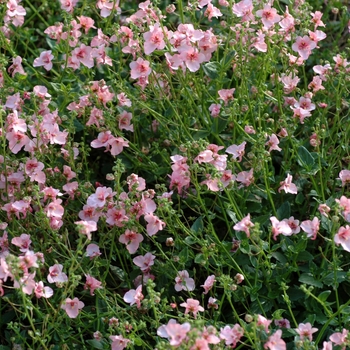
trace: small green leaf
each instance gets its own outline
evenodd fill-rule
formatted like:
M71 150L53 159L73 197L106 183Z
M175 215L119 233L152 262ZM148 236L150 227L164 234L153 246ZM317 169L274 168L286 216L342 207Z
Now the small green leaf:
M193 245L193 244L197 243L198 240L191 236L189 236L185 238L185 242L189 245Z
M202 231L203 229L203 221L201 216L199 217L198 217L191 227L191 231L195 232L193 233L198 233Z
M207 259L205 258L203 254L200 253L196 255L194 261L196 264L200 264L203 265L207 263Z
M234 223L236 224L238 221L235 213L227 209L226 212L227 214L233 222Z
M303 273L299 278L299 282L314 286L320 288L322 288L323 284L319 281L315 280L315 278L309 273Z
M282 220L290 217L291 211L291 207L289 202L285 202L278 208L277 212L277 216L279 220Z
M103 349L103 344L99 341L95 339L91 339L93 340L86 340L86 341L92 348L97 349Z
M211 132L207 130L203 130L205 129L201 130L200 130L194 133L193 138L194 140L198 140L203 139L208 136Z
M298 157L299 155L298 163L302 166L306 168L311 169L313 166L315 162L314 159L311 154L305 147L301 146L298 149Z
M282 253L278 252L275 252L270 255L275 258L275 259L283 264L286 264L287 263L287 259L286 258Z
M331 291L329 290L325 290L327 291L324 291L318 295L318 298L322 301L326 301L328 297L331 293Z
M218 73L220 69L220 63L218 62L208 62L202 66L205 73L209 78L214 80L215 79L217 78L219 73Z

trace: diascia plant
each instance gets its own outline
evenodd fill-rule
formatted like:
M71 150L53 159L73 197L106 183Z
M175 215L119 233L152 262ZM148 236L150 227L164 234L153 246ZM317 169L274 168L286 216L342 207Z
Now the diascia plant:
M346 1L293 0L289 1L228 0L170 1L63 0L55 1L4 0L0 4L0 313L0 349L204 349L344 349L350 346L349 325L350 182L349 49L350 20Z

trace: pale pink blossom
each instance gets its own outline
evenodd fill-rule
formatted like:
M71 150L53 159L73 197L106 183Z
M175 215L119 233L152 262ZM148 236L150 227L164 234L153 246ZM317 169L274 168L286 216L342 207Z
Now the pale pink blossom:
M167 325L163 325L158 328L157 331L157 335L163 338L165 338L169 339L169 342L172 347L178 347L184 341L186 337L188 332L190 331L191 327L189 323L179 324L174 319L170 319Z
M79 300L76 296L74 299L67 298L61 306L62 309L65 310L69 318L76 318L80 312L78 311L84 307L84 303L80 301Z
M163 230L166 225L165 222L161 221L157 216L152 213L149 213L144 216L145 221L147 222L146 229L147 232L149 236L153 236L154 235L159 231Z
M243 231L246 233L247 237L250 237L250 228L253 227L254 227L254 225L251 221L250 218L250 214L249 214L245 217L233 227L234 230L239 231Z
M153 265L154 265L154 261L156 257L152 254L151 253L147 253L143 256L138 256L133 259L133 263L140 268L143 273L148 273Z
M341 172L340 170L339 177L342 182L342 186L343 188L346 184L350 184L350 170L342 170Z
M188 291L192 291L196 288L195 287L194 279L193 279L189 277L189 273L185 270L181 271L179 271L177 276L175 279L176 284L175 285L175 290L179 292L179 291L183 290Z
M45 287L42 281L41 281L37 283L35 283L35 286L34 291L35 295L38 299L42 297L46 298L50 298L53 294L53 289L47 286Z
M298 334L299 334L300 340L309 339L307 340L312 341L312 334L318 331L318 329L316 328L312 328L312 325L309 323L303 324L305 323L300 323L297 329L295 329Z
M307 237L313 239L311 240L315 240L316 239L320 224L319 218L315 217L314 218L312 221L308 220L302 222L300 226L303 231L307 233Z
M228 147L225 152L233 155L232 159L236 160L237 158L239 163L240 162L241 162L243 157L245 153L245 149L246 143L245 141L239 145L235 145L235 144Z
M302 37L298 36L295 43L292 46L293 51L298 52L298 53L303 60L307 60L313 49L316 48L316 43L310 39L311 38L305 35L306 36Z
M130 74L132 79L137 79L141 77L145 77L149 75L150 74L152 70L150 67L150 62L139 57L136 61L131 62L129 66L130 66L131 70Z
M130 341L129 339L123 338L123 336L119 335L120 336L115 335L111 335L113 336L109 336L109 340L110 338L112 340L111 349L112 350L121 350L125 349Z
M164 49L166 44L165 44L163 31L161 27L160 27L158 22L154 26L150 26L150 31L147 32L143 34L144 40L145 40L144 45L144 51L146 55L150 55L154 50L162 50Z
M234 99L233 95L235 91L235 88L231 88L233 89L222 89L218 91L219 97L220 99L224 101L225 107L228 103L228 102L233 100Z
M288 236L292 235L292 230L288 224L284 221L280 221L275 217L274 216L270 218L270 219L272 226L271 230L272 228L273 239L276 240L277 236L281 234Z
M334 241L337 245L341 244L344 250L350 252L350 226L348 225L344 226L346 227L340 227L337 233L334 237Z
M97 231L97 225L95 221L88 221L82 220L84 221L78 221L74 222L77 226L78 224L78 230L80 234L86 235L88 240L91 240L91 232L96 231Z
M22 58L19 56L18 56L12 60L13 64L8 68L8 73L12 75L10 76L14 77L15 74L18 73L22 75L26 75L26 73L23 68L22 63Z
M240 339L242 338L244 334L244 330L243 329L239 324L235 324L232 328L228 325L223 328L220 329L220 338L224 340L226 345L229 346L229 345L233 348L235 348Z
M287 177L284 181L280 182L280 186L278 190L278 192L281 192L283 189L286 193L297 194L297 188L295 184L293 183L292 182L292 175L288 174L287 173Z
M41 52L40 57L35 59L33 63L33 67L38 67L43 66L47 71L51 70L53 66L52 61L52 60L54 57L51 50L47 50L49 51L45 51Z
M191 312L193 314L194 318L197 318L197 313L200 312L204 312L204 308L203 307L198 304L200 304L199 301L191 298L187 298L186 302L180 304L180 306L185 307L185 315Z
M62 272L63 268L63 265L59 264L55 264L49 268L49 274L47 277L48 282L51 283L63 283L68 281L68 278L66 274Z
M270 325L272 322L272 321L267 319L263 316L259 314L257 320L257 326L262 326L262 327L266 333L269 333L269 329L268 329Z
M140 244L144 239L142 235L132 230L127 229L124 234L122 234L119 238L119 242L125 244L127 249L128 250L130 254L134 254L138 249Z
M271 7L268 3L264 7L264 9L256 11L256 14L257 16L262 18L262 22L264 26L265 29L267 29L271 28L274 24L279 22L281 20L281 16L278 15L276 9Z
M90 290L90 295L93 296L94 294L95 289L99 289L102 288L102 283L93 277L88 274L86 276L86 281L84 287L85 290L88 289Z
M275 350L285 350L287 349L286 344L282 338L282 330L277 330L274 334L269 337L267 342L264 345L264 349Z
M130 290L124 295L123 299L125 302L130 304L130 306L134 305L136 302L137 308L140 308L141 306L141 302L144 298L143 294L142 293L142 285L141 285L135 290Z
M200 286L203 287L205 291L204 290L203 294L207 294L212 288L214 284L215 280L215 275L212 275L208 276L204 283L205 284Z
M268 152L271 152L273 150L279 151L283 150L279 147L278 148L279 141L278 137L274 134L272 134L269 139L265 144L265 145L269 146L269 148Z
M98 245L94 244L89 244L86 248L86 256L90 258L90 260L91 260L96 257L101 255L101 253Z

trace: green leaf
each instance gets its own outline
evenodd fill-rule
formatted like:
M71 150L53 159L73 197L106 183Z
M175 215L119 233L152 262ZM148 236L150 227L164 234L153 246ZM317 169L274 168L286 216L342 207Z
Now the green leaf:
M99 341L95 339L91 339L93 340L86 340L86 342L90 345L91 345L92 348L97 349L103 349L103 344Z
M231 65L233 59L236 54L236 51L232 50L233 51L228 52L220 62L222 66L225 70Z
M200 264L203 265L207 263L207 259L205 258L203 254L200 253L196 255L194 261L196 264Z
M191 227L191 231L195 232L193 233L198 233L202 231L203 229L203 220L201 216L199 217L198 217Z
M197 243L198 240L191 236L189 236L185 238L185 242L189 245L193 245L193 244Z
M214 134L218 134L224 130L226 128L228 120L223 118L215 118L213 121L211 128L212 133Z
M189 247L185 247L179 254L179 256L180 260L181 260L186 263L188 260L189 255L188 248Z
M308 252L306 251L301 251L298 255L296 261L300 262L303 261L309 261L313 260L314 256Z
M204 72L209 78L213 80L217 78L219 74L220 67L220 63L218 62L209 62L204 65L202 65Z
M193 138L194 140L198 140L203 139L208 136L211 132L207 130L203 129L204 130L200 130L194 133Z
M125 281L125 272L121 269L118 267L111 265L110 264L110 269L114 276L115 275L119 280L124 281Z
M282 253L278 252L275 252L270 255L275 258L275 259L283 264L286 264L287 263L287 259Z
M301 146L298 149L298 157L299 155L298 163L305 168L310 169L312 168L315 162L314 159L311 154L305 147Z
M227 209L226 212L227 214L233 222L234 223L236 224L238 221L235 213Z
M319 281L315 280L315 278L309 273L303 273L299 278L299 282L314 286L320 288L322 288L323 284Z
M329 290L325 290L327 291L324 291L318 295L318 298L322 301L326 301L328 297L331 293L331 291Z
M290 217L291 211L291 207L289 202L285 202L278 208L277 212L277 216L279 220L282 220Z

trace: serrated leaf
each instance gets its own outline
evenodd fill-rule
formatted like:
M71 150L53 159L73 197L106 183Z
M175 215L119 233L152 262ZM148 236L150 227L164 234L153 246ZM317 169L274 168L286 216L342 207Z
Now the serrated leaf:
M220 68L220 63L218 62L209 62L203 65L202 65L204 72L209 78L213 80L217 78L219 74Z
M233 222L234 223L236 224L238 221L235 213L227 209L226 212L227 214Z
M311 285L320 288L322 288L323 284L319 281L315 280L315 279L311 274L307 273L303 273L299 278L299 282L304 283L308 285Z

